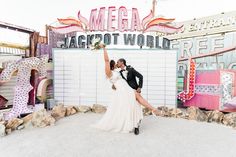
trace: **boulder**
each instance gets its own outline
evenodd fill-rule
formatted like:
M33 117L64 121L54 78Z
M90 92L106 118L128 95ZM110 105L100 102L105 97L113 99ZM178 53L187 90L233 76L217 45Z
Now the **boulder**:
M23 122L24 128L29 128L33 127L32 124L32 122L33 114L30 114L26 116L22 118L22 119L24 123Z
M33 116L33 114L30 114L22 118L23 122L26 123L30 122L32 120Z
M227 113L229 114L225 114L223 117L222 123L225 125L230 126L235 128L236 126L236 113Z
M91 112L98 113L105 113L107 109L105 106L97 104L94 104L91 109L93 111Z
M66 110L65 116L68 116L73 115L77 113L77 111L76 107L72 106L68 106L67 105Z
M22 119L14 118L12 120L8 121L6 125L6 129L10 129L13 130L11 131L16 130L16 128L22 124L23 124L23 120Z
M33 113L32 118L32 125L35 127L43 127L50 126L55 124L55 119L48 113L47 113L46 109L43 109L39 111Z
M23 125L21 125L17 127L16 130L21 130L25 128L25 126Z
M188 115L187 109L183 108L179 109L182 111L182 116L181 114L180 118L187 119L189 118L189 113Z
M215 110L213 111L209 111L207 112L208 116L208 122L211 122L222 123L222 122L224 115L222 112Z
M182 113L178 112L177 111L178 114L176 115L181 114L180 117L183 118L187 115L187 109L185 108L178 108L181 112Z
M86 113L91 111L92 110L91 107L83 105L81 105L75 108L79 111L78 112Z
M3 121L1 121L0 124L0 137L2 137L6 135L6 129L5 124L7 124Z
M169 111L169 108L165 106L161 106L157 108L158 112L157 111L157 116L168 117L172 116L171 115Z
M166 111L163 111L157 108L157 112L156 110L154 114L156 114L156 116L160 116L164 117L165 115L169 115L164 112ZM153 114L152 111L151 114Z
M59 104L59 105L54 106L51 113L52 117L56 119L56 120L60 120L58 119L65 117L66 111L66 109L63 104Z
M177 108L171 108L173 109L169 109L170 115L172 117L178 118L182 118L184 113L183 112L181 109Z
M10 129L6 129L6 135L7 135L11 134L12 130Z
M192 107L187 108L188 119L190 120L203 121L208 121L208 117L206 113L206 112L203 111L196 107L190 106Z

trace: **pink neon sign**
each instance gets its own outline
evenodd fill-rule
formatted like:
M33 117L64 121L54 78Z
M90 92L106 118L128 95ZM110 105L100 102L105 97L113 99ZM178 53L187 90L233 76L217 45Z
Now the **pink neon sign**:
M117 9L114 5L107 8L103 7L96 9L91 9L89 20L82 15L80 11L78 13L78 19L58 19L59 23L65 25L61 27L51 27L52 30L56 32L66 34L64 33L77 32L87 32L102 31L112 32L116 31L123 32L128 32L126 31L132 32L136 31L144 33L147 32L159 32L169 34L175 33L181 31L183 26L175 26L171 23L176 19L158 18L154 17L152 10L145 18L140 18L139 12L137 8L132 8L131 13L129 13L126 7L122 6Z

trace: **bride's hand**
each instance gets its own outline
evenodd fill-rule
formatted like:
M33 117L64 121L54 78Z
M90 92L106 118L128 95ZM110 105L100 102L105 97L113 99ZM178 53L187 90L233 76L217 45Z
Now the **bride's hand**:
M101 44L98 45L102 48L105 48L105 45L101 43Z

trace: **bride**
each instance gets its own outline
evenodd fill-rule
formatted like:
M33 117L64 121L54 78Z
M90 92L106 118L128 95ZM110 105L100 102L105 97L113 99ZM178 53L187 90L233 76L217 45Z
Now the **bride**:
M108 107L106 112L100 121L93 125L91 126L93 127L101 130L114 132L129 133L133 131L134 131L134 129L139 127L139 124L143 118L143 114L141 104L140 106L136 100L135 92L122 77L117 69L115 61L113 60L110 61L107 52L103 44L102 48L104 49L105 71L105 73L110 82L113 84L113 87L111 103Z

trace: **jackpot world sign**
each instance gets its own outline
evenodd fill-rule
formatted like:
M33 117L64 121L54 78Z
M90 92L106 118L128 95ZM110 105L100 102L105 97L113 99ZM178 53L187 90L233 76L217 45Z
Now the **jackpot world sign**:
M79 10L77 18L70 18L58 19L58 22L64 26L55 27L51 26L51 30L55 32L63 34L67 34L73 32L77 32L75 36L66 37L63 42L60 46L64 48L89 48L93 39L95 38L99 38L107 45L122 45L144 47L170 49L170 41L166 38L161 37L154 35L155 33L150 32L158 32L166 34L173 34L178 32L182 30L183 25L177 26L173 24L174 18L155 17L152 10L146 17L141 18L139 12L137 8L128 9L123 6L117 8L113 6L107 8L106 7L102 7L98 9L92 9L90 13L90 17L88 19L82 15L82 14Z

